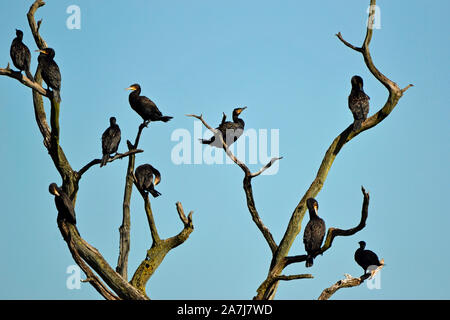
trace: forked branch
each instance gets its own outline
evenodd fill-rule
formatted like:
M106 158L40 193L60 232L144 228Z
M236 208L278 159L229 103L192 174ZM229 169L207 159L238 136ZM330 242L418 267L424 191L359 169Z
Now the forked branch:
M178 214L184 226L182 230L176 236L162 240L158 236L157 241L155 241L154 232L152 231L153 242L149 250L148 250L145 258L141 263L135 272L130 282L135 287L143 294L147 297L146 288L146 284L170 251L186 241L194 228L192 219L193 211L190 212L186 218L183 208L180 202L176 202L176 206ZM150 229L154 223L149 221ZM147 217L149 212L147 210ZM148 195L147 197L144 199L148 199Z
M200 120L206 128L210 130L220 141L225 152L230 159L241 168L244 173L243 186L246 196L247 206L253 220L263 235L271 250L272 254L277 250L277 245L269 229L265 226L260 217L255 205L252 188L251 179L258 176L270 167L271 167L273 163L283 158L282 157L274 158L267 164L261 169L257 173L252 173L248 167L242 162L230 151L228 146L224 140L222 136L217 130L213 128L204 120L202 115L189 114L188 117L193 117Z
M326 251L331 248L334 238L340 236L350 236L360 231L365 227L367 218L368 218L369 194L362 186L361 189L364 197L361 214L361 219L359 223L356 227L344 230L342 229L332 227L328 229L327 235L324 243L321 248L314 256L315 257L318 255L322 254ZM287 266L293 263L297 263L306 261L307 255L299 255L297 256L289 256L284 259L283 269Z
M328 288L324 289L318 299L319 300L328 300L334 293L340 289L345 288L349 288L361 285L364 281L370 277L370 273L368 273L358 278L355 278L348 274L345 274L345 279L337 281L335 284Z

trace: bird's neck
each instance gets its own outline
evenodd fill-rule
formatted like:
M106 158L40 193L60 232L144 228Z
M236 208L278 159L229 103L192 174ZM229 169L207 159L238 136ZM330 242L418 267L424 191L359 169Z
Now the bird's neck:
M233 115L233 122L240 124L243 126L245 124L243 120L239 118L239 115Z
M137 98L138 97L139 97L141 90L139 89L135 89L137 90L132 91L129 96L130 100L133 100Z
M355 93L364 92L363 88L357 87L352 87L352 93Z
M311 220L316 219L320 218L319 217L314 210L309 210L310 221Z

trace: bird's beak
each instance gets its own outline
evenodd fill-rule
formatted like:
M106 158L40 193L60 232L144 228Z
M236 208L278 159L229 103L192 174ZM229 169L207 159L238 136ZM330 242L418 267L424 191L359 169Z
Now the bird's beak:
M318 208L317 204L314 204L314 210L317 216L318 212Z
M45 50L35 50L35 52L39 52L45 54L47 54Z
M157 176L155 178L154 184L155 186L159 184L160 180L160 178L161 177Z
M55 189L55 195L60 196L59 192Z
M134 92L135 88L136 87L130 86L132 87L125 88L125 90L133 90Z
M247 108L248 107L242 107L244 108L240 108L238 111L238 115L239 114Z

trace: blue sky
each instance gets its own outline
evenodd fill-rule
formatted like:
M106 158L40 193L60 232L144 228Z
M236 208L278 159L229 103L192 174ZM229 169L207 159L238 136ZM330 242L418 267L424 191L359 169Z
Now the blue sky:
M366 92L371 98L370 116L382 107L388 94L383 86L368 72L361 55L347 48L334 36L339 30L347 41L359 46L363 41L369 1L349 0L344 4L334 1L219 1L215 0L169 1L50 1L37 12L36 19L44 18L40 32L54 50L62 73L61 144L75 170L101 154L100 136L114 115L122 130L121 152L126 148L124 141L134 138L141 119L129 108L127 86L140 82L144 94L155 101L164 114L175 116L169 123L154 123L144 131L140 146L146 152L138 156L136 164L151 163L162 172L162 182L157 188L163 195L151 202L161 237L168 238L183 228L175 209L175 202L180 200L187 212L193 209L195 230L183 245L170 252L148 284L147 292L152 299L251 299L266 275L270 261L270 251L248 213L242 188L243 173L236 165L174 164L170 155L177 142L170 139L176 128L194 132L194 120L183 115L201 112L212 126L218 124L224 111L229 117L236 106L249 106L242 114L248 129L279 129L279 152L283 157L277 174L258 177L253 183L254 197L262 219L279 243L294 208L310 184L331 141L353 121L347 106L351 75L362 75ZM447 24L448 1L413 2L380 0L381 29L375 30L370 50L376 66L401 87L413 83L390 116L382 123L351 141L339 154L318 197L319 212L328 227L350 228L359 223L362 200L360 185L364 185L371 195L367 227L355 236L336 239L331 250L316 259L314 266L306 271L303 263L286 268L284 274L311 273L316 278L280 283L277 299L314 299L346 273L359 277L361 270L352 257L361 239L385 261L380 290L369 290L366 286L338 291L333 299L448 299L449 277L442 274L450 265L446 234L450 221L446 200L449 184L449 90ZM0 77L0 135L2 142L0 195L2 202L2 222L0 226L1 271L4 276L0 299L100 299L100 295L87 283L78 290L68 290L66 268L74 263L56 225L56 210L47 185L61 181L47 153L34 119L30 90L11 78ZM114 268L117 261L126 160L119 160L103 168L93 167L81 180L76 209L80 235L101 251ZM24 31L24 41L32 51L36 49L25 16L32 1L0 1L0 12L6 12L0 30L0 63L3 67L10 61L9 48L16 27ZM129 258L130 278L144 256L151 240L140 195L134 190L131 206L131 250ZM81 8L81 30L68 30L66 7L74 4ZM301 232L289 254L304 254ZM33 51L32 71L37 67L37 55ZM262 164L250 165L255 172Z

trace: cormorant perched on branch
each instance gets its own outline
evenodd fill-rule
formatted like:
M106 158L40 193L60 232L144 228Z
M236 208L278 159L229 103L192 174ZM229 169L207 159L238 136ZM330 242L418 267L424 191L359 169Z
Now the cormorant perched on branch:
M23 31L16 29L16 38L13 39L10 49L10 54L13 64L17 68L21 71L25 71L26 75L29 79L33 81L34 79L30 71L31 55L29 48L22 42L23 38Z
M60 100L61 78L60 70L58 66L54 60L55 55L55 51L51 48L47 48L40 50L36 51L41 53L38 58L39 66L41 70L41 74L43 79L46 83L49 88L53 89L53 92L56 93L58 100Z
M144 122L155 121L160 121L167 122L174 117L168 116L163 116L162 114L154 102L145 96L140 96L141 88L139 84L134 84L129 87L125 90L132 90L129 96L129 101L131 108L139 114L143 118Z
M110 121L110 127L107 128L102 135L102 152L103 156L101 162L100 167L105 166L111 154L116 153L118 149L119 144L121 140L121 131L119 127L116 123L116 118L111 116Z
M245 123L239 116L243 110L244 110L248 107L241 108L235 108L233 111L233 122L226 121L226 116L224 113L221 124L215 129L219 130L222 135L224 141L229 147L233 143L243 134ZM215 135L208 139L200 139L201 143L210 145L216 147L221 148L222 144L218 138L217 140Z
M369 271L373 274L376 268L374 267L378 267L384 265L384 261L382 258L381 262L378 257L374 252L369 250L365 250L366 245L365 241L360 241L359 243L360 247L355 252L354 258L357 263L362 267L366 275L367 271ZM368 269L371 265L373 269L374 270L368 270Z
M313 198L309 198L307 201L307 205L309 212L310 219L305 229L304 234L303 240L305 247L305 249L308 255L306 259L306 267L310 267L314 265L313 264L314 255L316 255L321 246L325 233L325 229L326 229L324 220L319 217L317 213L318 207L318 202Z
M348 98L348 106L352 113L354 118L353 129L355 131L360 129L362 122L366 119L369 112L369 104L370 96L366 95L363 89L363 80L360 76L354 75L351 80L352 89L350 94Z
M151 193L153 197L157 197L161 195L158 191L154 189L154 186L158 185L161 180L161 176L159 171L149 164L143 164L136 168L135 173L136 182L139 188L143 191L147 191ZM156 177L153 181L153 174Z
M76 218L74 208L72 202L67 195L62 189L58 187L56 183L52 183L49 187L49 192L55 196L55 202L58 212L58 219L63 219L73 224L76 224Z

